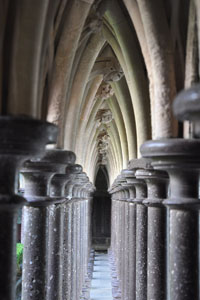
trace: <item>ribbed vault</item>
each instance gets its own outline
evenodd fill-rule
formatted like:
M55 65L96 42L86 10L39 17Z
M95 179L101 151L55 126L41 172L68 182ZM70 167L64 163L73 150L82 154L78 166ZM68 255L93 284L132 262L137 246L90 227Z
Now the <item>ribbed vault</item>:
M1 113L24 114L45 119L58 125L60 130L57 147L74 151L77 156L77 163L81 163L93 183L99 166L106 166L111 183L130 160L140 156L139 146L148 139L175 136L177 132L177 125L171 113L171 102L176 92L185 86L190 86L198 77L198 69L194 63L198 55L197 39L199 34L196 24L196 14L199 14L199 5L191 1L175 1L123 0L90 0L30 1L22 0L18 6L16 1L1 2L1 37L0 50L3 61L0 72L1 78Z

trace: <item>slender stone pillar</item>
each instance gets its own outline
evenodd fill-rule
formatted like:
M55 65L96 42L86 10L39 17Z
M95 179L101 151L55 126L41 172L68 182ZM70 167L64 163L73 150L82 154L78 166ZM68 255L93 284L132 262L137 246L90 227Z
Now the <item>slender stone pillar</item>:
M147 243L148 223L148 215L147 208L143 202L145 198L146 200L147 194L147 187L145 182L142 178L138 177L139 172L144 172L144 169L148 169L150 165L150 160L144 159L135 159L130 161L129 166L131 170L135 171L135 175L136 179L132 178L131 181L135 188L136 194L134 201L135 205L136 205L135 209L136 219L136 236L135 240L136 246L136 256L135 279L135 299L140 300L147 299L147 263L148 247Z
M168 178L167 173L150 169L148 170L140 170L136 171L136 177L145 180L147 187L147 198L143 202L147 207L148 212L147 233L147 243L148 247L147 256L147 299L164 300L166 293L165 289L166 287L166 235L166 210L162 203L167 196Z
M81 251L83 246L84 246L81 242L80 230L81 216L81 202L85 200L82 197L81 191L88 182L89 180L86 174L86 173L83 172L76 175L75 182L73 189L72 200L74 203L76 216L75 221L75 237L74 246L75 256L73 261L74 269L73 276L75 284L74 285L74 298L75 300L79 300L82 293L81 279L82 273L81 256Z
M136 249L136 255L135 276L135 300L147 300L147 209L145 205L144 207L143 201L147 196L147 189L144 180L138 179L137 175L135 180L134 177L131 181L135 188L136 196L134 200L135 205L136 221L136 235L135 239ZM131 161L130 168L134 171L136 171L136 175L138 169L145 168L149 163L143 159L136 159Z
M63 286L62 290L63 298L70 299L72 299L73 291L73 268L72 270L74 255L73 241L74 237L74 221L75 223L74 216L74 206L72 200L72 196L73 188L75 181L76 175L82 172L82 167L79 165L75 164L75 165L68 166L66 170L66 174L70 177L66 184L65 189L65 196L67 200L65 206L64 229L63 253L64 257L63 266Z
M198 216L197 205L199 204L198 195L198 187L199 167L197 162L200 158L200 154L196 152L200 144L200 140L167 139L167 140L146 142L141 149L143 156L155 156L155 160L152 164L156 169L168 171L170 179L170 198L163 203L168 206L169 210L167 225L168 231L168 294L168 299L186 300L193 299L198 299L198 248L197 244L198 238Z
M126 271L128 274L127 282L126 287L126 296L128 300L136 299L135 298L135 278L136 256L136 205L134 202L136 195L135 188L133 184L135 180L135 171L126 169L123 173L126 179L126 183L123 183L124 188L127 188L129 191L129 197L126 204L128 209L127 216L127 233L128 237L127 244L128 242L127 249L127 250L125 254L126 260Z
M121 212L120 208L121 202L120 204L121 194L120 177L119 175L108 192L113 195L112 196L112 218L111 239L111 248L109 254L110 252L110 259L112 263L111 269L112 271L112 278L113 298L116 299L121 299L122 293L121 289L120 272L120 261L121 239Z
M50 180L55 173L64 172L65 167L63 164L63 154L66 155L62 150L48 150L40 160L26 162L22 171L25 181L25 196L29 204L24 209L24 234L23 238L24 244L23 267L22 282L22 300L37 300L46 298L48 288L47 283L47 274L51 279L54 274L48 274L47 272L48 268L47 262L48 260L48 251L52 251L48 247L48 223L49 213L54 203L62 201L55 198L50 198L49 194L50 192ZM59 160L61 157L62 163Z
M0 300L15 300L16 268L16 234L18 209L25 203L24 199L16 195L17 190L18 176L19 169L25 160L29 158L42 155L45 149L45 145L50 142L55 142L57 133L57 128L52 124L36 120L26 117L22 117L0 116L0 158L1 162L0 183L0 243L1 247L0 252Z
M126 201L128 197L127 192L123 187L123 183L121 183L121 189L122 187L121 194L120 205L121 217L120 236L120 251L119 264L119 268L121 287L122 295L122 299L126 300L126 288L128 277L127 271L126 268L127 267L126 262L127 257L126 256L127 249L126 249L128 242L127 223L128 216L127 213L128 213L126 207L127 209Z
M126 300L127 299L128 300L130 295L129 289L129 285L134 286L134 282L130 282L130 275L132 279L133 272L134 271L130 269L130 265L132 265L135 269L135 265L133 266L135 256L133 260L132 254L135 255L135 247L134 249L135 243L131 245L130 244L130 239L134 238L130 236L130 228L134 227L135 229L135 219L130 219L130 203L133 199L133 195L135 199L135 189L133 185L129 183L127 183L128 179L130 180L134 176L134 172L132 170L124 169L126 170L122 170L121 174L122 178L121 182L121 186L123 189L124 199L121 199L124 207L124 219L123 224L124 229L122 233L122 244L124 244L122 260L122 264L123 272L121 276L123 285L122 288L122 298ZM136 233L131 232L134 234Z
M155 169L168 171L170 181L170 194L168 199L163 202L169 209L167 222L168 236L168 243L167 250L168 254L167 287L167 300L175 299L180 300L199 299L199 242L199 199L199 184L200 148L200 140L190 139L162 139L164 140L150 141L143 144L141 148L141 152L144 157L150 157L154 160L152 164ZM200 93L200 87L199 85L179 94L175 102L174 107L176 115L182 120L189 120L194 121L194 136L200 137L199 107Z
M88 299L89 297L90 286L91 280L91 270L93 263L91 255L91 238L92 240L90 227L91 221L91 213L90 209L92 198L92 194L94 191L94 187L89 181L84 187L83 197L84 201L81 202L83 208L83 212L84 216L83 219L83 224L81 233L82 245L82 265L83 263L82 271L83 269L82 276L82 284L81 282L82 290L81 299Z
M66 210L65 209L66 204L65 191L65 186L69 178L69 174L55 174L51 180L50 189L50 195L52 199L57 201L58 203L50 206L49 211L49 224L48 222L49 239L48 248L49 246L48 261L47 284L47 300L63 300L62 288L63 280L63 254L63 244L64 234L68 234L68 227L64 233L64 223ZM53 158L55 163L63 163L64 167L68 165L74 164L76 158L74 153L70 151L63 151L58 151L58 157ZM68 277L65 273L64 276Z
M130 198L129 203L129 274L128 293L128 300L132 300L135 299L135 293L136 271L135 273L136 267L136 207L134 201L135 196L134 198Z
M88 178L84 172L82 172L82 167L78 165L74 165L78 167L78 171L73 179L67 185L67 189L66 191L69 202L71 213L71 235L68 240L68 259L67 257L68 265L68 280L70 287L68 284L68 295L69 299L77 300L81 297L82 293L83 285L83 275L84 273L83 268L84 268L82 256L84 247L87 247L87 242L85 242L84 237L81 237L82 227L85 226L82 209L83 207L82 203L85 199L83 197L83 191L84 187L88 182Z
M136 300L146 300L147 298L147 209L145 205L144 207L143 201L146 197L146 194L142 195L144 197L142 198L138 198L137 195L137 186L136 188ZM139 183L139 182L135 185L142 187L144 187L144 194L146 188L143 182Z

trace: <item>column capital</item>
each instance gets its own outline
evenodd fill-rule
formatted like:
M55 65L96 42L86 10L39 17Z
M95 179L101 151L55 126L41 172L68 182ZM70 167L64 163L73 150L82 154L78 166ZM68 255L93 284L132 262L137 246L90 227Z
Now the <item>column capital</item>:
M192 122L193 124L194 132L194 136L199 138L200 136L200 120L199 116L200 112L200 84L195 84L197 85L194 85L190 88L182 91L178 94L173 103L173 110L174 114L179 121L185 121L187 120Z
M21 172L24 176L25 182L25 195L28 201L29 202L36 205L46 205L51 204L56 201L63 201L60 198L58 199L54 197L52 199L50 196L50 181L53 176L58 173L64 173L66 166L69 161L69 155L71 160L71 152L66 151L58 149L52 150L47 150L42 158L35 160L27 161L24 166Z
M166 171L169 175L170 179L170 199L168 199L163 203L170 205L188 205L193 204L191 208L199 204L198 195L198 182L200 163L200 140L190 139L179 139L168 139L149 141L145 142L141 147L141 152L144 157L149 157L153 159L152 165L155 169L160 170Z
M145 181L147 185L147 198L142 202L145 204L150 206L154 206L161 205L164 199L166 199L167 195L168 179L169 179L168 174L164 171L160 171L152 169L140 169L136 171L136 175L137 179L140 179Z

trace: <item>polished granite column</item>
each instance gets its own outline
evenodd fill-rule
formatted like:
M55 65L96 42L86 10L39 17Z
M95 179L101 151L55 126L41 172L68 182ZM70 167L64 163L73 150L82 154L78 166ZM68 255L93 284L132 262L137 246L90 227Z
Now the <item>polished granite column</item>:
M0 225L1 229L0 234L0 242L1 246L0 255L0 299L5 300L15 300L16 268L16 247L17 223L18 209L24 205L25 201L24 199L16 194L18 187L18 178L19 170L25 160L34 157L40 156L44 153L45 145L56 141L57 129L54 125L27 117L17 116L13 117L9 116L0 116L0 159L1 163L0 182Z

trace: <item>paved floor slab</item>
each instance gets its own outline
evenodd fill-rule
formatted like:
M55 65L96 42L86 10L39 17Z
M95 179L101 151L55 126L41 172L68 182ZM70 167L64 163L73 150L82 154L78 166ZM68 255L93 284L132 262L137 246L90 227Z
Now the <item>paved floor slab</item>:
M111 277L109 264L108 257L107 253L96 252L95 255L94 268L90 294L90 300L113 300L112 295Z

